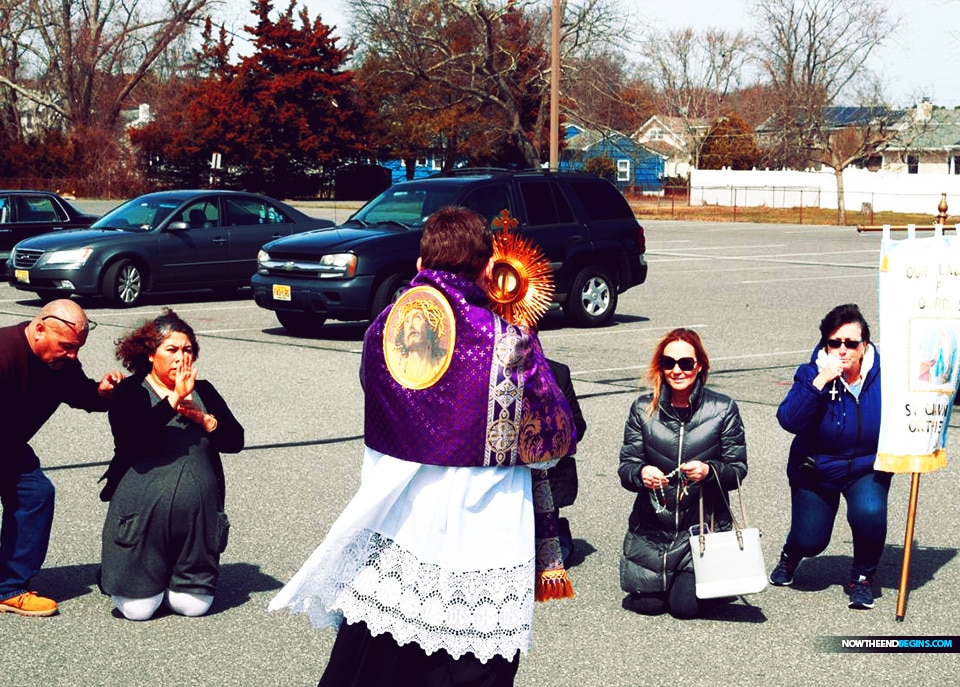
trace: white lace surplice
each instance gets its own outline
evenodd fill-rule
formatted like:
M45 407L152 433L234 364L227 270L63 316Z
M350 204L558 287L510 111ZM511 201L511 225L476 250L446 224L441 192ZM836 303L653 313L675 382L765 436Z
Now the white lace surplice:
M364 621L374 635L389 632L400 645L414 641L428 654L442 648L456 658L469 651L484 662L497 653L511 660L518 650L526 654L531 642L534 600L534 521L529 470L522 468L447 468L407 462L366 448L360 488L314 553L269 604L269 611L285 608L306 613L316 627L337 625L344 616L349 622Z

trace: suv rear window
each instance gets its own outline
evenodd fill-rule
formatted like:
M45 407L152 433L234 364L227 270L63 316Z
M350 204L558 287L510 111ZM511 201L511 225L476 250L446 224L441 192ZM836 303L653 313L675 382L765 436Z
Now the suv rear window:
M555 193L551 181L521 181L518 186L526 209L528 225L535 226L572 223L574 219L573 212L566 198L561 194Z
M591 221L619 219L635 219L635 215L626 200L617 188L611 184L603 181L575 180L568 180L567 182L585 209Z

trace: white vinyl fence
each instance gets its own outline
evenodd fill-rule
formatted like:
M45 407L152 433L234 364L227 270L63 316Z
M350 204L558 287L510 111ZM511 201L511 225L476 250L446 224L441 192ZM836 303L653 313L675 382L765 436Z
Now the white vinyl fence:
M763 207L780 208L817 207L827 209L837 209L837 183L832 169L815 172L751 170L747 171L693 169L690 173L690 204L735 207ZM936 214L943 192L946 196L950 215L960 214L960 176L943 174L908 174L850 168L843 172L844 202L846 211L861 211L867 203L874 212L886 211Z

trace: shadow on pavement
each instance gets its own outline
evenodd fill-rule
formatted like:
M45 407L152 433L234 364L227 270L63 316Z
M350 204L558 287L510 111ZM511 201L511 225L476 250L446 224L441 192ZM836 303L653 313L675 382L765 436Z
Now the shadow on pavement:
M100 565L91 563L41 569L32 582L32 586L36 588L40 594L50 597L60 602L76 598L94 592L100 593L97 588L96 575Z
M248 563L232 563L221 566L218 584L218 591L211 609L208 615L217 614L242 605L248 602L252 593L279 590L284 584L272 576L262 573L259 566Z
M577 566L584 562L587 558L598 550L584 539L574 539L574 544L572 552L565 561L565 568L569 569Z
M853 556L828 555L805 559L797 570L792 587L799 591L822 591L834 585L846 585ZM909 589L914 590L933 580L937 572L957 556L958 550L954 548L926 547L914 545L912 549L909 579ZM879 595L884 588L896 591L899 587L900 576L903 556L903 546L886 545L884 551L874 584L874 593Z
M248 563L229 563L221 566L217 593L212 607L208 615L217 614L242 605L248 602L252 593L276 590L282 588L282 583L275 578L261 572L259 566ZM34 585L44 596L48 596L62 602L94 592L99 593L97 585L97 575L99 564L87 564L45 568L40 571L34 580Z
M738 596L704 600L700 600L698 619L724 621L729 622L762 623L768 621L760 607L753 605L748 597ZM626 595L621 602L621 608L631 612L636 612L630 600L630 595ZM668 615L665 611L654 615ZM647 614L637 613L642 616Z

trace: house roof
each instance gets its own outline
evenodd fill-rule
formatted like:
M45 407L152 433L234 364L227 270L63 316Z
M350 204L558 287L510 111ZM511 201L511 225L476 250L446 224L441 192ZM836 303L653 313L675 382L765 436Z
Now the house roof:
M828 128L842 128L850 126L864 126L882 119L891 124L900 120L905 114L903 110L896 110L881 106L861 107L840 106L836 107L829 107L824 109L824 122Z
M918 118L913 121L896 135L888 149L895 150L938 150L960 148L960 110L952 109L933 109L928 118Z
M686 135L690 130L695 131L709 129L712 123L710 119L704 118L687 118L675 116L659 115L653 115L645 124L640 127L640 131L648 127L646 125L657 122L677 135Z
M856 126L865 126L883 120L890 127L903 120L908 113L904 110L888 108L884 106L832 106L823 108L823 122L826 129L839 129ZM764 133L778 129L779 114L774 114L754 129L759 133Z
M674 156L680 153L686 154L686 151L678 148L667 141L663 140L649 140L639 145L644 146L655 152L668 157Z
M632 155L638 150L647 154L665 157L665 155L644 144L639 143L631 138L620 132L613 130L602 131L589 129L577 124L568 124L565 137L567 150L575 150L586 151L605 144L621 151L626 155Z
M640 139L646 131L658 126L679 138L688 139L691 133L701 132L709 129L712 123L708 118L687 118L663 115L653 115L637 129L631 138Z

